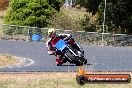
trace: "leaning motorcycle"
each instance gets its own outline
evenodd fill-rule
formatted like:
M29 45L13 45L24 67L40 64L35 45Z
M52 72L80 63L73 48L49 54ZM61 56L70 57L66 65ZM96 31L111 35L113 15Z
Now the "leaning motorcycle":
M79 51L70 45L69 46L68 42L61 39L55 44L56 49L60 51L61 51L62 55L61 54L62 59L64 62L65 64L67 61L73 64L77 64L75 65L79 66L87 63L87 61L84 57L84 52L80 50L81 51ZM64 63L60 63L62 64L57 64L60 66Z

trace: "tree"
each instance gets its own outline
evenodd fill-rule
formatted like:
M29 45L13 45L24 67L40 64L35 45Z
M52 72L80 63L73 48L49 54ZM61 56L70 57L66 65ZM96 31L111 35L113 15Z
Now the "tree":
M102 0L77 0L76 3L77 6L78 4L82 7L83 7L87 8L87 12L92 12L92 15L96 14L96 13L98 10L99 5L101 1Z
M46 27L49 24L48 21L55 12L60 10L61 4L61 0L10 0L9 8L8 9L6 13L6 15L4 19L4 23L7 24L19 25L28 26L42 27Z
M132 10L131 12L132 6L132 0L107 0L106 18L106 22L105 24L109 26L109 27L113 29L112 31L120 33L127 33L132 34ZM104 0L77 0L80 5L86 8L88 12L92 12L93 16L97 11L100 15L99 24L102 24L103 18L104 4Z
M132 1L130 0L123 0L113 1L113 0L110 2L108 2L108 9L106 17L107 15L106 19L107 17L106 21L108 25L114 24L116 27L120 28L120 32L123 33L132 33L132 29L131 31L132 27L132 10L131 12L132 7L132 5L131 7ZM116 32L116 29L115 30Z

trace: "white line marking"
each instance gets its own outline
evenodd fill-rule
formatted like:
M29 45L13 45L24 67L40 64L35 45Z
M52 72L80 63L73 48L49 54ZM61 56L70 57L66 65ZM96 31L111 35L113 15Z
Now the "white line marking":
M21 67L29 66L35 63L34 60L30 59L29 59L22 57L12 56L15 58L19 60L19 62L15 64L8 65L3 67L0 67L1 68L8 68Z
M13 56L14 57L17 59L19 59L19 63L18 63L11 65L9 65L1 68L4 68L9 67L7 68L20 67L29 66L35 63L34 60L21 57Z
M31 62L23 66L28 66L34 64L35 63L34 60L30 59L26 59Z

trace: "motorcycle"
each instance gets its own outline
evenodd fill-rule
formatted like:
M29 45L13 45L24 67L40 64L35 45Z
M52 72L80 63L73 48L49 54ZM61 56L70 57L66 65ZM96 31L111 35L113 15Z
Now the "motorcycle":
M62 64L67 62L67 61L73 64L77 64L75 65L79 66L87 63L87 61L84 57L84 52L81 47L78 48L82 49L80 51L76 49L73 47L71 47L73 46L67 43L69 42L61 39L55 44L56 49L60 51L61 51L62 55L61 54L62 59L64 62L57 65L61 66ZM77 44L76 42L77 46L80 46Z

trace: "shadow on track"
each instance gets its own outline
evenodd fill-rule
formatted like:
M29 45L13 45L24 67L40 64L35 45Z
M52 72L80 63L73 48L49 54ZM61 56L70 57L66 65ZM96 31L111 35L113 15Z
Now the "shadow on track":
M63 66L77 66L75 65L69 65L65 64L67 65L60 65Z
M78 65L70 64L65 64L63 65L60 66L76 66ZM85 64L89 66L93 64Z

